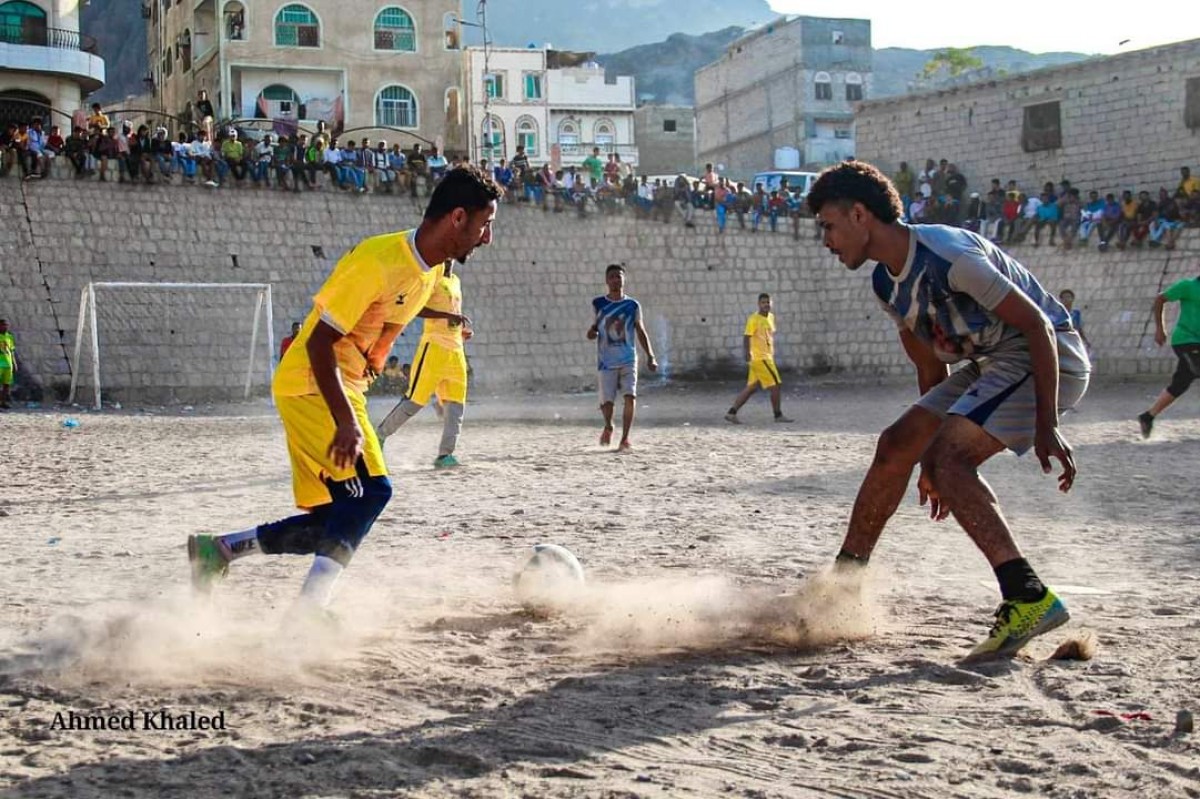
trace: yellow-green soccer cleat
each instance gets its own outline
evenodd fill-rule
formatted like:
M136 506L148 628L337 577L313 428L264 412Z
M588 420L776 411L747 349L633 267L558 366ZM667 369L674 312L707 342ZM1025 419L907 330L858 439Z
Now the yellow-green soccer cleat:
M1047 589L1044 596L1036 601L1010 600L1002 602L994 615L996 620L987 639L980 643L964 658L963 663L972 663L1009 657L1015 654L1033 638L1050 631L1066 623L1070 617L1065 605L1051 590Z
M220 545L215 535L188 535L188 557L191 567L192 587L198 591L207 592L214 583L228 574L229 558Z

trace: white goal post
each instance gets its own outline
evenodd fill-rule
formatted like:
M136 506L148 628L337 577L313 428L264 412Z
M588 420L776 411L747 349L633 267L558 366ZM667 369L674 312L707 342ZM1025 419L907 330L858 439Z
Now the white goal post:
M260 324L265 310L266 370L266 386L270 385L275 359L272 292L272 285L268 283L203 283L181 282L90 282L82 288L78 314L70 390L68 402L74 402L82 368L81 355L87 327L91 358L91 374L93 385L95 409L100 410L102 405L100 368L101 364L101 341L97 313L97 289L139 289L153 292L162 290L210 292L214 291L249 290L255 292L253 324L250 333L244 391L244 398L250 398ZM162 346L168 346L169 342L162 342Z

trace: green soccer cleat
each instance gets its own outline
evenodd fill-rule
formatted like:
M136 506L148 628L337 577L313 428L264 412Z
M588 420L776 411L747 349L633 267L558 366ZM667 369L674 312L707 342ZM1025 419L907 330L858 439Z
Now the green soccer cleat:
M435 469L448 469L458 467L460 464L453 454L447 454L438 457L433 464Z
M188 557L191 567L191 576L193 588L198 591L205 592L209 591L214 583L228 575L229 558L214 535L188 535Z
M1043 597L1035 601L1009 600L1002 602L994 614L996 620L987 639L976 646L963 660L964 664L974 663L1013 656L1033 638L1057 628L1069 621L1070 615L1062 601L1047 588Z

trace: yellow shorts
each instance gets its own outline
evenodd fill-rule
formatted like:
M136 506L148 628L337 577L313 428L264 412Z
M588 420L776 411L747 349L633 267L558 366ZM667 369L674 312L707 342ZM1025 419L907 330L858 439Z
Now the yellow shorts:
M415 355L406 399L423 406L429 403L431 397L436 395L440 401L465 404L467 393L467 370L465 352L461 349L451 349L423 339L418 345Z
M275 403L285 431L293 477L293 488L296 505L300 508L307 509L330 503L332 499L324 480L342 481L355 476L355 467L337 468L327 451L335 435L336 425L327 405L320 395L310 394L297 396L275 396ZM357 392L348 391L347 395L364 437L363 457L369 476L383 476L387 474L386 464L373 425L368 417L365 398Z
M748 373L747 385L760 384L765 390L781 384L781 379L777 368L771 359L750 361Z

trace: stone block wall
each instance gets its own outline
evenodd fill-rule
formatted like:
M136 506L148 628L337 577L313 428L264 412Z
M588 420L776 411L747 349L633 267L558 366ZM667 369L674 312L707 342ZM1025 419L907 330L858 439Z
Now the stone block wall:
M1179 184L1179 166L1200 167L1197 145L1200 130L1185 125L1187 82L1200 78L1200 39L1031 72L999 80L861 104L856 114L857 157L894 173L901 161L907 161L914 172L922 169L926 158L943 159L956 163L969 180L969 191L986 192L991 178L1015 179L1023 190L1039 190L1043 182L1067 179L1083 190L1120 193L1122 189L1147 190L1156 198L1159 186L1173 190ZM1062 147L1029 153L1021 149L1025 107L1050 102L1060 103Z
M784 371L831 371L855 378L901 377L910 373L893 328L871 296L867 269L849 273L811 237L811 222L805 221L798 242L788 233L738 231L718 235L710 215L701 215L696 230L623 216L583 218L505 204L499 213L493 246L481 249L461 271L467 312L475 322L477 337L467 346L477 386L493 389L588 386L594 380L595 346L583 336L591 320L591 299L602 292L605 264L626 264L629 291L643 303L648 330L667 374L740 372L742 327L761 290L775 295L778 360ZM362 237L415 225L422 209L406 197L350 196L327 190L297 195L283 192L172 186L147 187L55 180L28 183L0 180L0 311L17 333L20 362L43 385L53 389L70 382L80 289L89 281L270 282L273 286L276 342L308 311L310 299L340 256ZM138 318L146 309L125 308L100 322L106 397L189 400L236 394L245 377L249 299L229 293L227 300L187 310L185 303ZM1190 230L1178 250L1096 253L1094 249L1065 253L1023 246L1015 251L1050 290L1075 289L1101 375L1168 373L1175 363L1168 352L1153 349L1149 310L1154 295L1175 278L1196 274L1200 243ZM397 344L397 354L407 361L420 334L414 327ZM258 391L265 385L265 354L254 370Z

